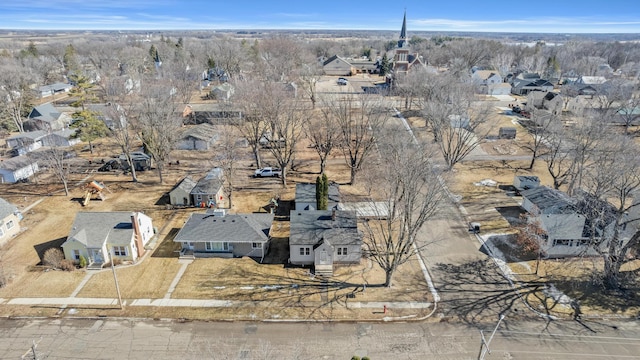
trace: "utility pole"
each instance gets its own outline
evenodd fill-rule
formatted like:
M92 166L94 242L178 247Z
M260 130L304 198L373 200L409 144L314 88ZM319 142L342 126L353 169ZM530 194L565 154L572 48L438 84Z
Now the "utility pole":
M484 360L486 353L491 353L489 346L497 330L505 316L504 314L500 314L499 320L494 329L491 335L488 340L489 341L485 340L485 338L482 330L480 330L481 338L481 343L480 352L478 356L478 360Z
M115 253L112 246L111 251L111 257L110 261L114 279L117 292L118 299L118 303L120 307L121 311L124 307L122 300L121 295L121 294L117 277L115 269L114 262Z

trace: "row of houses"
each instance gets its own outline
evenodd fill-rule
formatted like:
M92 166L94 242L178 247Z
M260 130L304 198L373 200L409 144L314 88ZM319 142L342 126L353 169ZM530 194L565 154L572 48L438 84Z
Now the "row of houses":
M358 213L353 210L342 210L338 209L339 190L336 184L332 185L332 207L328 210L315 210L315 191L312 195L310 189L315 189L315 184L298 184L296 194L302 194L295 209L290 212L289 262L294 265L313 266L317 274L331 275L335 264L346 264L359 263L362 255L362 234L358 227ZM267 254L271 243L271 228L274 217L273 213L227 214L225 210L214 207L201 213L193 213L178 232L173 241L181 245L180 257L254 257L262 261ZM80 212L76 216L68 236L62 247L66 258L77 262L83 256L92 267L99 267L114 259L134 262L144 255L146 247L154 235L152 219L140 212ZM311 196L314 200L311 207Z

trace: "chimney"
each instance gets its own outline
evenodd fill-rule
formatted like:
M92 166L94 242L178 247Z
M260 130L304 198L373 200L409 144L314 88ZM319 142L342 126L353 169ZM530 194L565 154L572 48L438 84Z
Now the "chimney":
M331 215L332 221L334 221L336 220L336 210L334 207L332 210L332 217Z
M142 235L140 228L139 220L137 212L133 212L131 216L131 221L133 230L134 242L135 242L138 253L138 257L142 257L143 256L145 252Z

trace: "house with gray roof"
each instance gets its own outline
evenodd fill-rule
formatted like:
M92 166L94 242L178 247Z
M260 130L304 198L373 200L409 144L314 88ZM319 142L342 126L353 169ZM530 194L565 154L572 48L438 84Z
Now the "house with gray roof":
M214 168L196 183L190 193L193 205L198 207L217 208L222 207L224 203L224 194L223 187L222 170L219 168Z
M19 221L23 218L17 207L4 199L0 198L0 246L4 245L7 241L20 232L20 226Z
M289 262L296 265L308 266L313 265L316 275L332 275L334 264L351 264L360 262L362 254L362 234L357 227L357 216L355 211L343 211L334 209L332 210L314 210L306 211L292 210L290 214L290 236L289 240L290 256Z
M79 138L75 138L76 129L65 128L61 130L51 132L43 130L29 131L16 134L6 139L6 144L11 150L14 156L22 155L37 150L43 146L60 147L66 147L75 145L81 141Z
M73 85L65 83L55 83L53 84L41 86L37 88L36 93L38 97L43 98L51 96L58 94L67 93L73 88Z
M26 180L39 171L39 167L37 161L27 156L23 155L24 156L19 156L8 159L0 159L0 183L15 183L19 181Z
M317 210L316 189L316 183L296 183L295 200L295 210ZM329 184L327 209L331 209L337 206L340 201L340 197L339 184L332 182Z
M547 92L552 91L554 87L552 83L544 79L539 78L535 79L529 78L518 78L513 79L512 85L511 92L516 95L526 96L529 92L536 91L540 91Z
M87 259L89 266L99 268L113 259L136 262L145 252L145 246L152 238L154 234L152 219L141 212L131 212L121 211L119 212L79 212L76 216L66 241L62 245L65 258L74 261L79 261L81 256Z
M188 126L182 133L178 142L176 148L180 150L209 150L217 141L219 137L219 133L215 126L208 123L203 123L201 124Z
M219 209L205 213L195 213L191 215L185 224L179 231L173 241L182 244L181 257L224 257L228 258L245 256L263 259L268 251L270 239L270 230L274 215L266 213L234 214L227 214L224 210Z
M50 103L46 103L33 108L24 124L26 130L34 131L37 130L56 131L64 129L65 127L69 125L72 119L69 115L64 113L57 109Z
M541 246L546 257L554 258L576 256L598 256L607 251L608 243L601 240L610 238L617 226L620 241L628 241L638 227L638 222L634 221L636 214L625 214L620 224L616 218L616 210L614 206L583 191L577 191L573 198L560 191L543 186L538 186L521 192L523 200L522 206L529 214L529 222L536 222L545 233ZM634 199L634 205L639 200Z

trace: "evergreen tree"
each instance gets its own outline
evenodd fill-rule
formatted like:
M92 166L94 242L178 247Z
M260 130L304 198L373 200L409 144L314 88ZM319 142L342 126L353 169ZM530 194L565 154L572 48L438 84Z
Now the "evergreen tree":
M63 56L63 64L68 73L78 71L79 67L76 56L76 51L72 44L70 44L65 48L65 52Z
M157 55L157 47L156 49L155 45L151 45L150 49L149 50L149 54L151 58L151 59L155 59Z
M327 210L328 204L328 187L329 185L327 176L323 173L322 176L318 176L316 180L316 200L317 210Z
M75 99L71 106L77 109L72 115L73 121L71 127L77 130L74 137L89 142L90 152L93 153L93 141L107 135L108 129L104 123L99 117L97 113L86 108L85 104L92 102L95 98L92 91L94 86L86 76L75 73L70 76L70 79L75 85L69 95Z
M391 62L387 56L387 55L385 52L381 61L380 68L380 75L383 76L384 76L390 72L391 68Z

